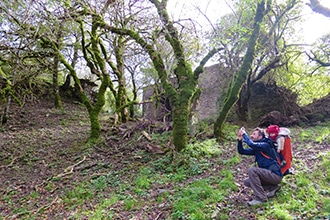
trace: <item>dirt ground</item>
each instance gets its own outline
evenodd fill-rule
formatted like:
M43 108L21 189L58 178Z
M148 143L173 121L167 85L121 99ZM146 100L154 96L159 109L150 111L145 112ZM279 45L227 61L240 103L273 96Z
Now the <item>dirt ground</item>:
M41 102L26 105L22 108L13 107L8 124L0 129L0 212L3 219L23 219L27 216L34 216L34 219L67 219L74 215L75 210L64 205L61 199L65 193L87 178L92 178L106 174L110 168L114 170L125 170L129 169L131 173L138 173L138 164L142 166L146 161L136 156L142 151L152 153L157 157L162 156L156 146L152 146L145 138L132 142L133 133L152 127L149 122L140 121L128 124L123 127L115 127L107 120L102 120L102 135L106 144L92 149L84 148L84 144L89 134L89 120L85 108L77 103L64 103L65 112L53 108L53 104L48 102ZM236 183L241 190L230 195L226 202L217 206L218 212L227 207L244 206L246 202L252 198L250 190L241 186L243 181L246 177L247 164L252 164L252 158L243 157L243 161L236 167ZM134 211L135 219L166 219L171 211L168 206L160 207L150 202L146 208ZM313 169L319 151L328 151L330 146L326 144L314 144L313 147L307 148L303 151L294 151L295 155L303 159L309 169ZM254 211L233 209L230 215L238 219L254 219ZM236 153L236 143L234 142L223 150L223 160L230 158ZM215 163L213 168L194 178L204 178L208 176L217 175L221 169L221 165ZM97 202L97 198L90 203L85 203L76 209L92 211ZM117 219L126 219L129 213L119 207L113 207L117 212ZM156 185L149 191L156 199L158 190L172 190L173 186L169 185L167 189L157 189ZM304 144L297 141L293 144L301 149ZM144 199L152 201L152 197Z

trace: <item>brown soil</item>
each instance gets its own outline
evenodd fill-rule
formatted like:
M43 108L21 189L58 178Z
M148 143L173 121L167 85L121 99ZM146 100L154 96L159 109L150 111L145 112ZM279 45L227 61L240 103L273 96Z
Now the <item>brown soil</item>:
M144 121L132 122L120 127L112 126L108 119L102 121L103 143L94 148L88 148L84 147L89 134L89 125L88 116L84 107L78 104L68 103L64 104L65 112L54 109L52 103L41 102L27 105L22 108L15 107L7 125L0 131L0 212L3 219L24 219L28 216L34 219L67 219L73 216L77 210L95 210L96 205L100 202L97 194L82 204L74 204L66 205L69 201L64 201L65 195L79 185L87 180L92 181L99 176L109 175L109 170L113 173L126 172L126 182L132 182L132 173L138 174L141 167L153 158L164 157L163 149L157 148L158 144L147 140L142 134L139 140L133 139L135 133L143 131L152 132L156 126ZM123 208L123 204L117 204L109 209L116 212L116 219L128 219L128 216L135 217L130 219L167 219L171 212L171 204L166 201L160 205L156 200L160 193L173 191L174 185L161 186L161 188L154 183L149 190L149 196L144 198L148 205L139 209L127 211ZM224 210L233 210L227 215L239 219L255 219L255 210L239 209L234 207L245 207L245 203L251 199L251 191L241 186L243 180L246 176L246 168L253 162L251 158L243 157L243 161L233 169L235 173L236 183L241 190L230 195L225 202L213 207L220 212ZM294 153L304 159L308 168L312 170L320 151L326 151L330 149L329 145L313 143L312 147L303 148L301 143L295 142L297 148L306 150ZM199 179L218 175L223 166L214 160L214 165L208 171L193 177ZM223 148L223 162L236 154L236 143L234 142ZM104 197L112 197L109 188L101 192ZM180 183L182 187L193 179ZM168 126L164 125L160 128L165 131ZM294 176L288 177L294 180Z

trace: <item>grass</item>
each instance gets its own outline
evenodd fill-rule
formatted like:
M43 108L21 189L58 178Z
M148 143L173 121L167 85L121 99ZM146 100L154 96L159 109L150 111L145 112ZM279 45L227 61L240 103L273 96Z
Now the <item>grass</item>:
M94 169L95 176L90 176L86 173L83 181L73 179L59 194L58 205L63 206L72 213L67 219L117 219L124 216L130 218L138 216L142 219L148 219L147 213L154 213L154 219L162 213L166 214L166 219L180 220L185 219L193 220L214 219L231 219L231 213L235 213L238 219L244 219L252 213L255 219L330 219L330 153L326 151L308 153L304 158L303 150L315 148L315 143L321 144L328 140L330 131L325 124L309 128L292 128L293 134L293 139L305 141L307 148L301 147L295 149L297 157L293 161L297 171L296 175L285 177L282 183L282 187L275 198L269 200L269 202L257 207L247 207L245 202L237 202L235 197L241 189L242 179L237 179L251 163L247 163L236 151L236 145L229 142L220 145L213 139L202 140L192 139L187 148L180 154L174 154L155 155L140 151L135 153L136 158L125 158L129 161L121 161L121 167L110 166L103 170ZM12 190L3 197L5 203L14 209L13 213L18 213L26 219L42 219L44 209L38 213L30 212L31 208L26 201L37 201L43 194L33 190L25 200L15 205L16 190ZM64 179L54 179L45 185L45 190L54 192ZM27 148L25 157L27 164L32 167L34 161L33 150ZM235 140L237 126L227 127L230 140ZM167 135L160 136L154 135L152 140L159 139L160 144L164 144L169 140ZM216 207L221 206L221 211Z
M118 202L118 197L115 195L110 195L110 197L108 198L103 199L93 210L82 211L81 213L77 213L72 217L75 219L80 219L84 216L89 216L87 217L91 220L96 220L103 219L108 220L113 219L114 215L115 217L115 212L110 209L112 208L109 208Z
M215 202L220 202L223 198L221 190L214 188L210 179L204 179L200 180L196 180L191 183L184 188L179 188L174 195L173 206L173 210L171 215L172 219L210 219L213 211L213 206L209 206Z
M298 134L299 140L304 141L312 141L318 143L324 143L322 142L329 143L330 141L330 121L328 121L326 122L313 127L309 127L308 129L302 128L301 127L298 131L300 132Z

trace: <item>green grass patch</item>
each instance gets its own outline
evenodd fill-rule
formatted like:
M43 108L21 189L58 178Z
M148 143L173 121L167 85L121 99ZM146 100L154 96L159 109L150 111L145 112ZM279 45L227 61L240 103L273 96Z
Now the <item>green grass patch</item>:
M134 199L129 199L131 200L125 200L124 203L124 210L128 211L132 210L137 206L138 202L138 201Z
M110 194L110 198L106 198L102 200L101 201L93 210L84 211L79 214L76 214L74 217L77 219L88 219L93 220L106 219L113 219L116 213L115 214L115 210L113 210L112 206L118 202L118 198L117 196L112 194L111 196Z
M171 215L172 219L210 219L211 215L214 210L214 206L210 205L222 200L223 198L222 191L218 189L214 188L214 187L210 181L210 179L203 179L199 180L196 180L184 188L178 189L174 196L173 201L173 211Z
M235 183L235 178L231 170L229 170L225 169L227 170L222 170L219 174L218 184L219 186L218 188L222 191L227 195L230 194L231 191L237 191L238 189L237 185Z
M223 164L227 165L225 166L229 168L236 165L240 163L242 159L241 158L237 153L236 155L226 160L223 160Z
M95 190L99 192L103 191L107 188L109 184L108 181L107 176L101 176L95 179L91 180L91 182Z
M286 220L291 220L295 219L293 217L283 204L274 204L273 209L274 210L270 210L270 211L275 218L275 219Z
M68 189L65 194L63 201L69 206L75 207L75 206L83 204L86 201L91 200L94 196L94 192L92 189L91 185L88 183L84 182L79 184L72 189Z
M302 141L312 141L317 143L330 142L330 122L328 122L312 127L298 129L299 133L297 134L296 134L298 139Z

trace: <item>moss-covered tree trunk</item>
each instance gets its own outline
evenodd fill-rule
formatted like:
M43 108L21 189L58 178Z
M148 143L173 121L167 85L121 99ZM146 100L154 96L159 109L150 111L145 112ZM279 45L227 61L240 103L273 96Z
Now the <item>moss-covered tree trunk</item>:
M124 44L125 46L124 36L118 36L114 41L114 51L117 65L116 66L110 61L108 61L109 64L117 77L118 83L118 87L117 91L113 92L114 98L115 96L116 111L118 114L118 121L121 122L126 123L128 119L129 114L128 113L127 107L125 107L128 101L126 87L126 83L124 73ZM110 89L113 91L116 89L112 88Z
M1 65L0 68L0 79L5 83L5 87L0 91L0 99L2 100L6 100L4 109L3 110L3 114L1 115L1 124L6 124L8 120L9 116L9 110L10 102L11 98L9 94L11 93L12 89L11 85L11 81L7 79L7 77L5 73L2 70Z
M87 141L90 142L94 142L98 139L100 135L101 127L98 118L100 106L102 105L102 100L98 100L99 96L104 99L104 94L102 97L102 95L98 93L97 98L98 96L95 106L97 107L93 107L89 99L81 85L80 81L74 68L68 63L63 55L58 51L59 58L61 62L69 71L71 76L73 77L75 84L79 89L78 92L79 92L79 96L88 111L91 125L91 128L89 137ZM104 81L102 79L101 88L107 87L103 85L107 83L106 82L102 82ZM103 103L104 105L104 101L103 99Z
M222 131L229 113L232 107L234 106L238 99L239 94L248 76L255 54L255 49L260 30L261 23L263 19L265 12L265 0L260 1L258 4L254 21L254 27L252 33L250 37L248 46L247 51L244 57L243 63L239 71L235 76L227 93L226 92L226 97L222 106L218 117L214 125L214 134L218 141L222 141L224 137Z
M187 123L188 125L188 117L190 112L189 108L187 104L183 102L182 104L181 102L181 106L177 105L173 106L172 112L173 128L172 138L174 146L177 151L180 151L185 148L188 140L187 136L188 130Z
M147 52L160 79L161 85L165 92L166 96L169 100L172 108L173 130L172 137L173 144L175 147L176 151L181 151L186 147L188 135L188 123L191 101L197 90L197 85L199 74L203 72L203 68L205 64L218 50L213 50L208 53L205 58L201 62L194 72L191 66L186 59L183 43L181 41L177 30L170 20L166 10L166 1L150 0L156 7L161 21L163 22L165 37L171 46L176 60L176 66L174 70L174 75L176 76L177 84L173 84L169 79L170 74L166 68L165 62L161 56L162 52L156 50L157 47L149 43L137 32L131 29L126 29L115 27L108 25L104 22L101 25L106 29L120 35L128 35L133 39Z
M165 35L166 40L169 42L173 50L177 64L174 73L178 82L178 89L175 85L168 83L168 73L163 69L157 69L157 67L162 67L164 63L163 61L157 64L155 59L153 60L161 80L162 87L164 88L166 96L169 98L172 108L173 131L172 136L173 143L177 151L181 151L186 147L187 143L188 120L190 111L190 106L191 100L195 93L198 77L194 77L194 73L191 67L185 58L184 47L180 39L178 31L170 20L166 8L166 1L150 0L156 7L160 18L166 30ZM158 56L159 59L162 56Z
M55 108L59 109L63 109L62 101L61 99L59 87L58 76L59 67L60 61L58 55L58 51L55 51L54 57L53 60L53 86L54 98L54 102ZM62 39L62 24L60 24L60 27L57 34L56 35L56 42L55 44L57 48L60 48L60 46Z
M91 143L93 143L99 138L101 130L101 126L98 117L100 113L105 102L105 92L107 88L110 79L109 76L102 77L101 80L101 86L100 84L99 90L97 94L97 98L95 103L93 106L81 85L79 78L78 79L77 74L73 67L66 61L64 56L60 53L59 52L59 56L60 60L69 71L71 76L72 76L76 85L79 89L79 95L83 103L87 109L89 114L90 124L91 128L89 137L87 141Z
M54 98L54 102L55 108L59 109L63 109L62 101L61 99L59 87L58 83L58 72L60 60L59 62L58 54L56 52L55 55L53 63L53 86Z
M103 48L103 45L99 37L98 32L99 26L99 22L98 16L94 16L93 18L91 36L91 45L93 57L94 58L93 63L97 65L99 70L99 74L98 75L101 82L97 95L97 99L93 107L90 102L86 103L89 114L91 125L91 130L89 138L89 142L95 142L99 138L101 130L99 119L99 115L105 103L105 93L107 88L109 84L110 78L107 71L106 64L105 60L101 57L101 48ZM81 25L82 34L85 32ZM84 49L87 46L83 44Z
M261 56L259 56L255 66L249 72L247 80L240 92L239 99L236 105L236 113L239 120L244 121L250 120L251 116L249 110L248 104L251 97L251 91L255 84L266 76L270 71L286 65L290 61L287 59L281 59L286 57L285 55L287 52L287 45L283 44L282 38L283 34L287 27L288 22L290 21L291 13L295 13L293 10L298 3L297 1L287 1L286 4L281 6L278 11L272 11L272 15L269 16L269 19L272 19L267 34L264 33L258 44L263 46L258 48L260 53L260 48L264 49L271 45L271 53L264 51ZM267 10L271 10L271 1L267 1ZM266 14L269 12L267 11L264 13Z
M95 17L92 24L91 39L91 50L92 56L94 60L92 62L88 59L84 33L85 33L82 22L80 24L80 29L82 34L82 38L81 42L83 50L84 57L91 68L91 72L96 73L101 81L101 83L97 94L97 98L94 104L92 104L81 85L80 81L75 70L73 66L69 64L63 55L59 50L58 46L53 42L44 38L41 38L42 41L46 42L46 45L50 45L56 52L61 63L69 70L70 74L73 78L75 83L78 88L79 95L83 103L87 109L89 114L90 124L91 128L89 138L86 142L93 143L99 138L101 130L101 126L98 118L103 106L105 102L105 93L107 88L109 84L110 78L107 72L105 62L103 58L102 60L99 44L100 43L98 33L97 35L97 30L99 26L96 18ZM98 68L95 68L95 64L96 64Z
M91 129L89 139L88 141L92 143L93 143L100 137L101 127L100 123L99 118L100 113L105 103L105 94L110 78L107 76L106 76L102 78L101 84L99 90L97 94L97 100L94 106L94 107L88 109L91 126Z
M183 64L177 68L177 71L186 71L188 77L182 77L179 81L180 86L179 87L180 92L176 94L176 96L171 95L171 91L165 92L170 101L172 108L173 131L172 135L173 139L173 143L177 151L181 151L186 147L188 140L187 133L188 135L188 123L190 111L191 101L196 91L197 80L194 77L193 72L189 66Z
M7 74L3 71L1 65L0 68L0 78L2 82L3 80L4 86L0 92L0 99L5 100L7 101L4 104L3 115L0 114L1 124L6 124L9 118L9 112L12 99L13 100L20 106L24 105L23 104L19 98L13 93L15 93L13 88L12 86L12 82L8 79Z

